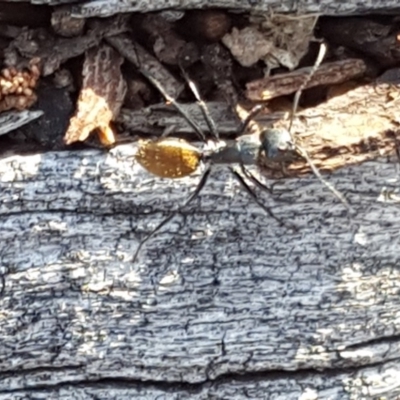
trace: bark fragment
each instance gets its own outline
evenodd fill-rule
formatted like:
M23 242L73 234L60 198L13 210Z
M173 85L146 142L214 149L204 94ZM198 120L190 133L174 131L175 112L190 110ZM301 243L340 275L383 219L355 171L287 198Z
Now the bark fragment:
M332 171L350 165L358 164L378 157L394 155L399 138L399 123L398 108L400 97L400 89L387 84L377 84L373 83L360 86L339 95L316 107L305 110L299 113L294 119L292 132L309 154L318 168L323 171ZM284 174L265 172L266 174L277 178L287 176L301 176L310 171L309 166L303 161L292 163ZM280 121L274 124L275 127L288 127L289 121Z
M320 32L330 43L351 49L372 59L382 67L387 68L392 67L399 63L400 58L399 33L398 23L395 19L389 23L382 23L367 18L353 17L354 18L324 19L320 25Z
M307 67L283 74L279 74L261 79L252 81L246 84L246 96L249 100L256 101L263 101L296 92L301 85L305 80L309 74L311 67ZM360 59L349 59L345 60L322 64L317 70L307 85L305 89L320 85L331 85L341 83L345 81L359 77L365 73L367 69L365 62Z
M232 54L241 65L246 66L252 66L261 59L267 66L267 76L269 71L282 65L292 70L297 67L300 60L306 53L308 49L309 43L312 38L314 28L318 17L311 15L288 16L270 13L272 14L257 14L251 15L249 19L251 25L241 29L233 28L231 33L226 34L221 41L231 50Z
M92 131L97 130L101 142L106 145L114 144L115 140L113 132L110 127L110 123L118 114L123 101L126 90L126 85L121 73L120 68L124 58L108 45L104 44L97 48L93 48L87 51L83 68L83 83L78 101L77 110L75 115L71 120L70 124L64 138L65 144L70 144L77 141L84 141Z
M40 61L41 72L43 76L47 76L59 69L60 65L66 61L82 54L89 48L99 45L103 37L124 32L128 29L128 17L123 15L104 20L96 21L91 21L87 34L83 36L68 38L58 37L43 28L35 29L23 29L19 35L11 42L5 52L5 61L6 65L15 67L26 66L29 60L37 57Z
M157 59L150 54L141 46L126 35L114 35L106 38L106 41L111 45L124 57L138 68L148 71L153 77L163 84L166 91L174 98L178 97L183 88L173 76Z
M66 37L73 37L82 35L85 26L86 20L82 18L75 18L70 15L68 6L66 7L57 7L52 13L51 20L51 25L53 29L58 35Z

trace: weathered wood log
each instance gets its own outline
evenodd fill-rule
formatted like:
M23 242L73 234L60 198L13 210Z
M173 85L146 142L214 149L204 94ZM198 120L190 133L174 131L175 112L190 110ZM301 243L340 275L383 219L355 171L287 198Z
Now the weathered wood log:
M334 172L324 177L346 195L357 213L352 217L302 163L292 171L292 177L277 181L260 178L274 184L274 198L259 192L260 197L280 217L300 227L296 233L281 227L257 207L225 169L216 169L198 199L146 244L135 264L131 260L140 240L173 210L177 210L199 182L199 174L180 180L162 180L151 176L134 163L135 144L120 145L109 152L95 150L25 154L2 153L0 160L0 272L5 282L0 294L0 398L57 398L158 399L162 398L219 399L267 398L302 399L399 399L400 317L399 237L400 215L398 188L399 170L394 154L396 142L398 88L381 90L371 84L335 98L318 107L301 112L295 122L294 133L300 135L318 165ZM394 1L330 4L332 12L357 12L394 7ZM224 110L219 120L227 133L238 122ZM171 7L171 2L138 2L138 7L155 5ZM310 6L326 11L327 0ZM237 2L235 7L247 8L252 2ZM152 120L140 119L141 126L151 126ZM122 11L110 1L107 10ZM308 7L310 3L297 2L294 7ZM179 2L184 9L190 3ZM284 8L289 2L278 2ZM90 6L106 3L90 2ZM180 133L186 128L178 124Z
M154 137L161 136L166 130L172 126L174 135L189 135L192 139L196 138L194 130L181 115L177 112L173 106L164 103L137 110L122 109L117 119L117 123L121 124L123 128L133 133L147 134ZM211 116L215 122L221 135L227 137L232 136L237 130L240 124L239 118L235 114L229 104L221 102L209 102L207 105ZM182 108L187 112L207 135L209 135L209 129L200 109L196 103L182 104ZM282 118L285 114L280 112L279 117ZM271 121L275 118L271 114Z
M60 152L22 156L8 154L0 163L1 189L1 271L5 277L5 287L0 301L2 313L0 351L4 376L0 384L0 393L7 397L12 389L21 395L36 387L48 396L50 392L40 386L65 383L72 398L82 390L70 382L89 382L107 378L133 380L134 386L129 388L117 383L115 391L106 383L106 389L91 388L92 393L108 393L107 398L138 397L144 387L146 398L155 398L159 392L180 391L193 398L212 395L216 398L242 398L245 392L253 399L279 392L287 399L298 398L309 390L324 398L360 398L364 392L393 398L400 393L398 380L399 336L398 316L400 279L397 272L400 213L398 196L388 194L388 189L398 178L396 165L381 159L337 171L328 179L348 197L359 214L351 220L339 202L312 176L283 181L275 190L277 199L264 198L277 215L298 225L301 231L294 233L282 228L260 211L227 173L215 173L198 200L148 243L135 264L130 262L139 240L169 212L177 208L196 185L198 176L177 180L162 180L151 177L133 161L134 145L123 145L107 153L98 151ZM161 386L156 382L194 383L175 391L175 386ZM228 378L226 374L245 374L244 379ZM151 379L151 384L139 383Z
M217 1L203 0L168 0L126 1L122 2L118 0L94 0L90 1L78 1L84 4L74 7L74 15L87 17L100 16L108 16L124 12L149 12L176 9L182 10L189 9L218 8L223 8L235 10L268 12L272 9L275 12L306 13L318 13L326 15L353 15L369 13L394 13L398 11L398 2L395 0L365 0L362 2L355 0L343 2L334 2L331 0L310 1L304 0L292 1L294 0L262 0L258 1L238 0L221 0ZM39 4L55 4L77 3L76 0L31 0L32 3Z
M73 11L73 16L85 17L110 16L118 13L133 12L150 12L168 10L206 9L207 8L221 8L234 10L247 11L269 12L272 10L277 13L298 13L302 14L315 13L326 15L338 16L363 15L367 13L387 13L394 14L398 12L399 8L397 0L365 0L361 2L356 0L349 0L345 2L335 2L331 0L316 0L312 1L302 0L261 0L257 1L239 0L221 0L217 1L203 0L158 0L136 1L129 0L122 2L118 0L93 0L89 1L81 0L30 0L32 4L46 4L55 5L74 4ZM8 1L15 1L28 2L29 0L5 0Z
M296 170L293 178L281 180L274 187L275 197L259 194L278 216L301 228L294 234L263 213L247 196L233 178L223 169L215 172L197 201L145 245L136 263L131 260L140 240L172 210L177 210L198 182L199 175L179 180L160 180L149 175L134 162L135 144L121 145L111 151L56 152L23 156L7 154L0 160L0 236L1 272L6 280L0 301L3 317L0 327L3 380L0 386L0 399L10 395L10 390L22 396L39 387L63 384L71 397L80 395L79 381L94 395L110 398L156 398L160 393L202 398L244 398L258 398L279 392L284 398L360 398L365 391L372 398L379 395L394 399L400 392L397 376L399 352L398 297L400 282L396 267L398 263L398 229L400 221L397 166L380 156L393 154L395 140L389 141L384 132L396 128L396 87L365 85L341 95L314 109L302 111L294 126L294 132L309 131L309 150L327 155L316 160L319 166L331 163L332 175L325 177L347 196L358 214L352 218L314 176ZM128 389L124 383L108 384L103 388L91 387L91 381L110 378L133 382ZM58 389L39 389L43 396L57 396ZM218 103L214 113L224 109Z

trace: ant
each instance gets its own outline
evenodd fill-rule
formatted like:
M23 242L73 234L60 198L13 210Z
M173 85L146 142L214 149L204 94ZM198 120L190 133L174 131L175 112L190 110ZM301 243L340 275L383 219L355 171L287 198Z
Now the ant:
M227 164L229 170L249 195L254 202L281 225L296 231L297 227L288 224L273 214L272 210L263 204L246 181L246 179L262 190L272 194L271 190L257 179L245 166L252 165L258 166L269 163L283 165L299 157L304 158L318 179L351 211L351 208L346 199L329 182L325 181L305 150L296 143L291 131L294 116L296 112L301 94L321 63L326 53L326 45L322 42L317 59L308 76L295 94L293 107L290 114L289 129L266 129L256 134L244 134L250 123L263 107L258 105L253 108L238 129L236 140L226 142L220 139L218 131L205 103L201 98L197 88L182 68L182 73L192 92L200 109L209 129L214 145L212 149L202 151L183 139L163 137L157 140L148 140L140 142L139 148L135 156L137 162L149 172L159 177L171 179L185 177L196 171L202 162L208 165L195 190L184 203L181 208L185 207L197 197L205 185L214 164ZM139 70L163 96L168 103L172 104L194 130L202 142L207 143L205 135L199 126L174 98L168 95L160 83L145 70ZM179 209L169 215L140 242L133 257L133 262L135 262L141 249L146 242L164 226L172 220L179 211ZM231 165L239 165L240 172Z

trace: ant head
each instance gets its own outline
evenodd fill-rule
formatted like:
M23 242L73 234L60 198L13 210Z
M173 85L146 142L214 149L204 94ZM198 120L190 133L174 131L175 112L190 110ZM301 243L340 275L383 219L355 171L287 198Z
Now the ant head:
M262 131L260 135L261 146L267 158L272 161L281 162L293 160L295 156L296 152L296 148L291 136L288 130L284 129L267 129Z

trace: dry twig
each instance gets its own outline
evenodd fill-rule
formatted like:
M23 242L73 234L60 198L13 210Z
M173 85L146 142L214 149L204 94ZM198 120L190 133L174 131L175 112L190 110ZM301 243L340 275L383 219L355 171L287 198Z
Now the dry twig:
M256 101L263 101L296 92L309 73L311 67L307 67L283 74L279 74L261 79L252 81L246 84L246 96L249 100ZM367 67L363 60L357 59L348 59L344 60L322 64L318 69L306 87L309 88L320 85L328 85L337 84L360 76L366 71Z

